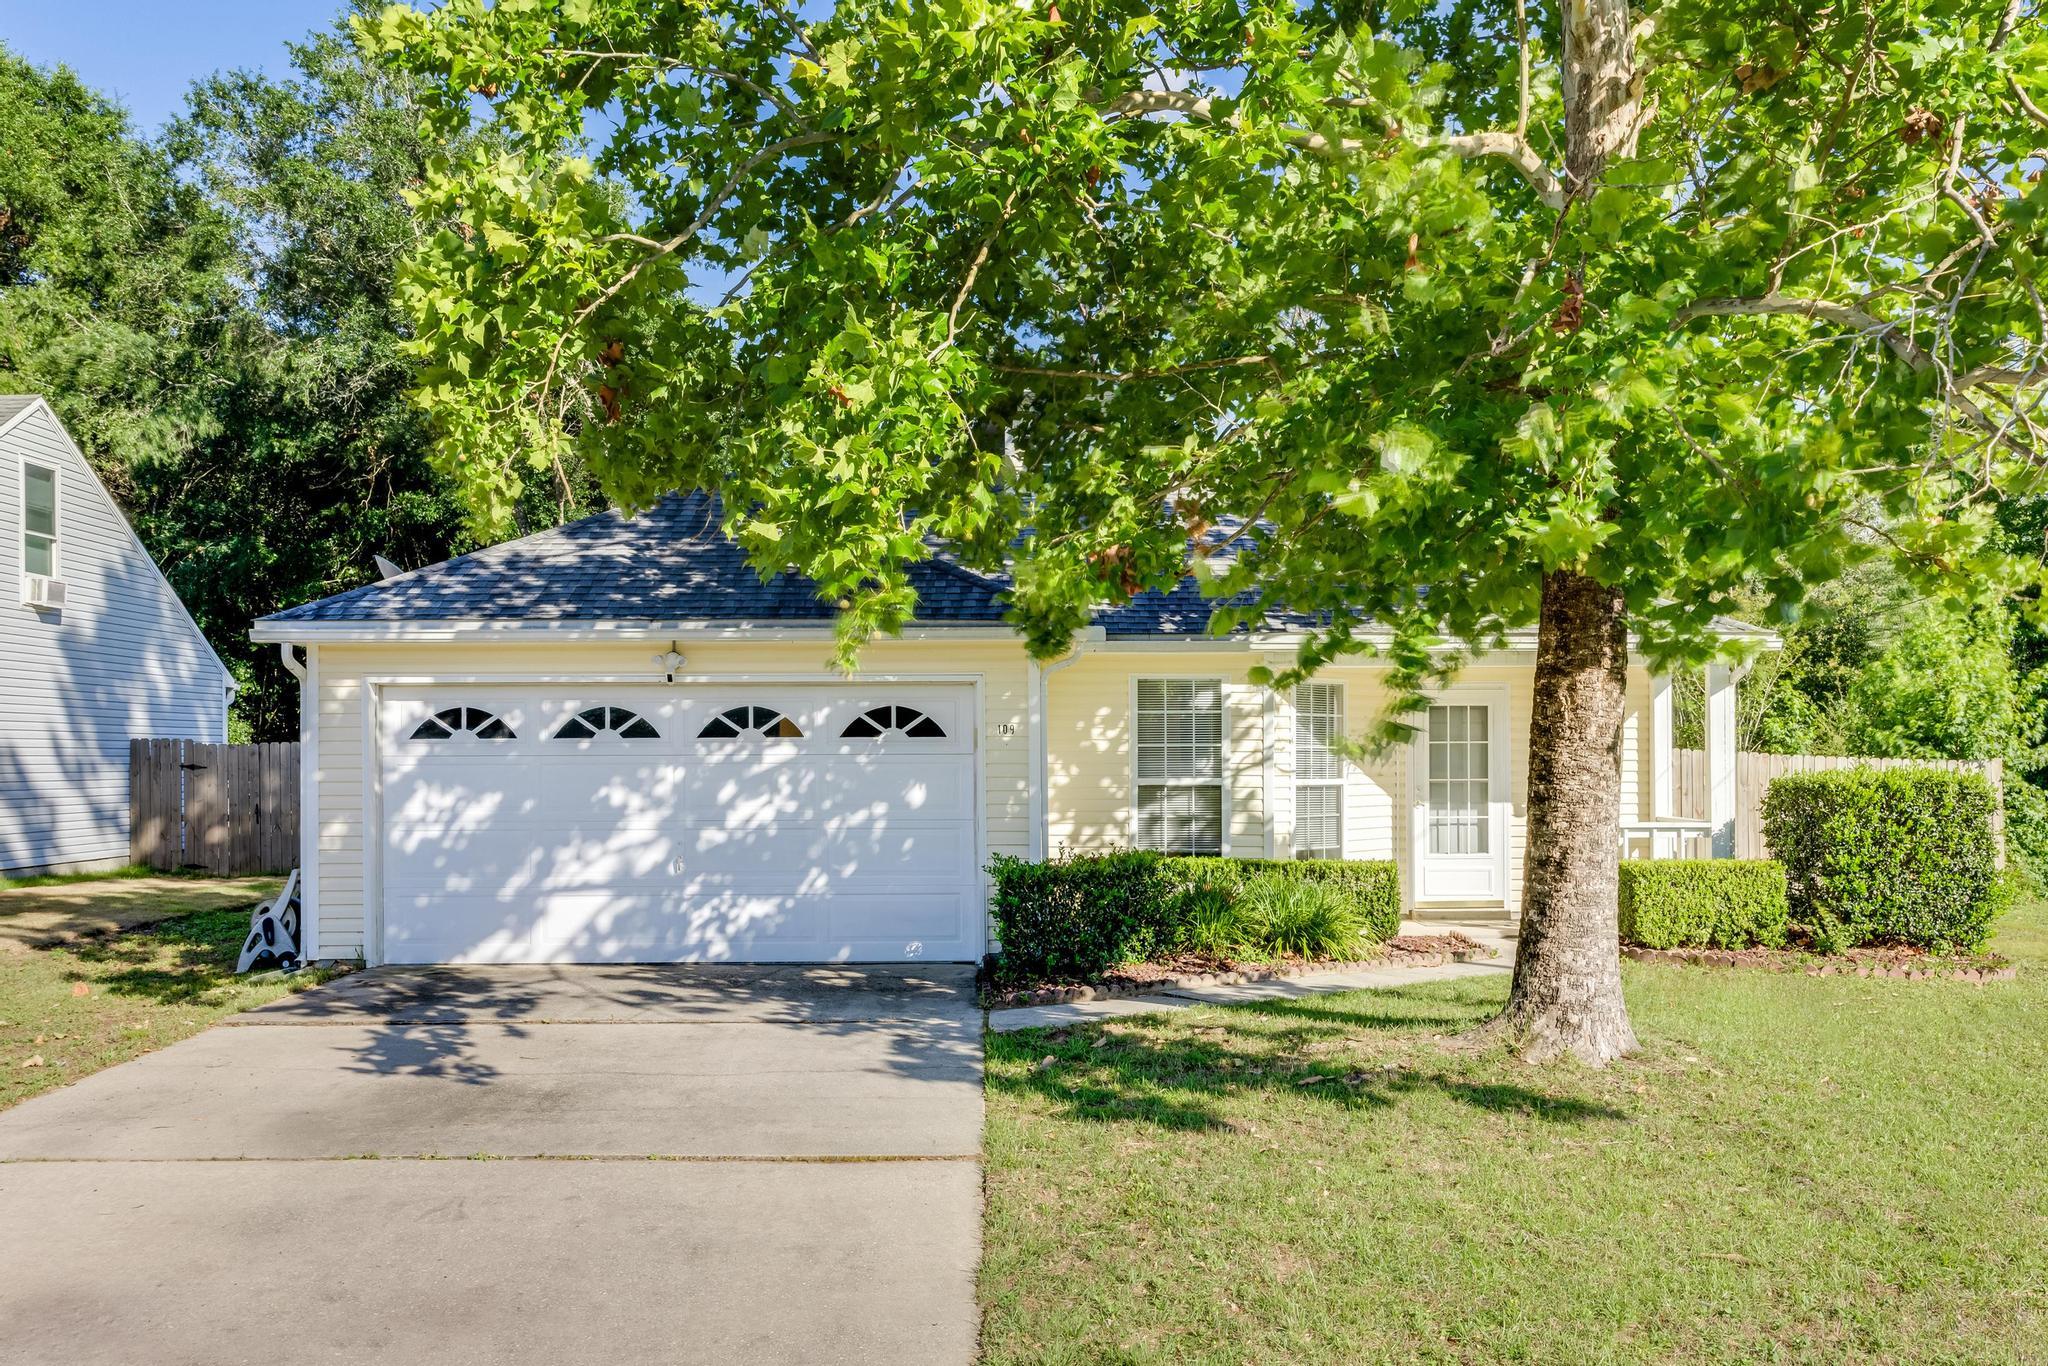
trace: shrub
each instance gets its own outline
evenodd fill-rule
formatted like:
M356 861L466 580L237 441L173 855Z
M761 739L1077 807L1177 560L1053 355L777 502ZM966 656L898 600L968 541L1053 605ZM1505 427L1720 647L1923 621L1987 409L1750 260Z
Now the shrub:
M1786 942L1789 912L1785 866L1773 860L1713 860L1623 860L1620 870L1620 936L1623 942L1657 949L1687 947L1743 948L1755 946L1780 947Z
M1256 947L1271 955L1290 955L1305 958L1356 958L1361 950L1366 919L1358 907L1326 881L1292 878L1261 872L1246 879L1239 896L1244 925L1256 935Z
M990 866L995 886L990 906L1002 950L1002 973L1016 979L1086 980L1096 978L1109 967L1146 959L1164 947L1176 897L1158 855L1135 850L1037 863L999 854Z
M1315 914L1298 909L1287 931L1296 942L1342 937L1342 954L1355 954L1361 937L1377 941L1398 933L1400 914L1399 878L1393 863L1171 857L1143 851L1072 855L1041 863L1000 855L989 865L994 884L991 911L1001 952L997 969L1003 980L1095 980L1111 968L1179 951L1228 956L1244 951L1271 951L1257 908L1245 905L1248 883L1300 888L1337 908L1317 931Z
M1995 793L1982 775L1938 769L1861 767L1785 776L1772 781L1764 803L1765 839L1787 870L1791 919L1824 951L1837 952L1870 941L1970 950L1980 947L2001 904L2005 885L1996 870Z
M1180 904L1176 909L1177 933L1174 948L1187 952L1221 958L1234 956L1256 940L1255 927L1247 923L1247 916L1234 889L1208 880L1189 885L1179 893Z
M1375 942L1398 935L1401 916L1401 895L1398 868L1392 861L1279 860L1208 857L1179 857L1166 860L1171 875L1188 882L1205 881L1236 890L1252 877L1270 877L1289 882L1309 882L1327 886L1359 912L1362 930Z

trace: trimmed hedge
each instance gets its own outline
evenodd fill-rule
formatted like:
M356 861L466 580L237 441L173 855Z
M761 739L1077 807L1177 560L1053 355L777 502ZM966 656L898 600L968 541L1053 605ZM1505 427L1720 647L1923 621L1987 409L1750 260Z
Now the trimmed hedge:
M1399 878L1394 864L1309 860L1297 861L1175 857L1144 851L1117 851L1098 854L1075 854L1041 864L999 854L989 867L995 885L990 907L1001 949L996 971L1002 980L1093 981L1113 967L1144 961L1186 948L1199 900L1189 892L1209 886L1234 899L1252 877L1310 883L1343 899L1371 939L1382 940L1398 933L1400 914Z
M1872 941L1974 951L1982 945L2004 898L1993 823L1997 797L1986 777L1937 768L1859 768L1786 775L1771 782L1763 807L1766 844L1786 866L1792 919L1823 951L1836 952Z
M1649 948L1710 947L1725 949L1784 946L1787 937L1789 914L1787 875L1784 866L1775 860L1624 860L1620 867L1620 935L1622 942Z

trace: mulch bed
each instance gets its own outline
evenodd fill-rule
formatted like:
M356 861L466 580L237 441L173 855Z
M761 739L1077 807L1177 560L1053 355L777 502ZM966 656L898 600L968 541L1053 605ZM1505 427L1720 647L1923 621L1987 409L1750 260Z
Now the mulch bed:
M1623 945L1623 956L1635 961L1721 968L1745 968L1779 972L1799 972L1811 976L1844 976L1909 980L1949 980L1982 983L2015 979L2017 972L2008 960L1993 954L1956 957L1937 956L1919 948L1898 946L1858 948L1839 955L1821 955L1798 948L1771 949L1756 947L1737 950L1698 948L1654 949Z
M1342 961L1289 958L1258 962L1240 962L1194 954L1111 969L1100 981L1085 983L1052 983L1003 988L985 987L982 1000L986 1008L997 1009L1132 997L1179 988L1256 983L1318 972L1441 966L1451 962L1480 962L1497 957L1497 952L1458 932L1444 934L1397 936L1384 942L1375 958Z

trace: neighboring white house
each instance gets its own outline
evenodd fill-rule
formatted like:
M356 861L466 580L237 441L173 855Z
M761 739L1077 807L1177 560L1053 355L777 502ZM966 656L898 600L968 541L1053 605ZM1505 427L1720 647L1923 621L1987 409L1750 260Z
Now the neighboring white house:
M42 397L0 395L0 875L119 866L130 858L129 741L134 736L224 741L234 682L89 465Z
M1521 631L1435 696L1413 743L1362 764L1337 757L1327 739L1363 732L1388 697L1384 662L1349 660L1289 694L1252 683L1250 669L1292 660L1302 623L1271 614L1259 630L1209 636L1210 605L1193 582L1100 610L1063 660L1038 665L1005 619L1007 582L935 557L912 566L919 620L900 637L870 644L852 678L832 670L832 612L799 577L762 583L721 530L713 499L672 495L639 517L598 516L281 612L256 624L255 639L279 644L302 681L302 859L310 956L410 962L969 960L989 949L984 868L995 853L1029 857L1124 846L1243 857L1393 859L1410 913L1512 917L1520 905L1535 637ZM1622 761L1628 853L1732 852L1735 754L1730 670L1711 670L1707 716L1714 799L1706 821L1674 815L1670 689L1638 663L1631 671ZM1725 620L1721 632L1767 645L1768 633Z

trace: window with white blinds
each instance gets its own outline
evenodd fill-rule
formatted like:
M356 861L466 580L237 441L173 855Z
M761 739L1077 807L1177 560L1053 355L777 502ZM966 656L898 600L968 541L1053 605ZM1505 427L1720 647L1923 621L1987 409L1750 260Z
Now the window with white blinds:
M1140 679L1137 683L1136 742L1133 756L1136 781L1136 842L1139 847L1181 854L1221 854L1223 823L1223 706L1221 681L1213 679Z
M1342 685L1305 683L1295 688L1295 734L1294 757L1295 797L1294 852L1297 858L1338 859L1343 857L1342 799L1345 762L1330 746L1343 734Z

